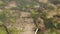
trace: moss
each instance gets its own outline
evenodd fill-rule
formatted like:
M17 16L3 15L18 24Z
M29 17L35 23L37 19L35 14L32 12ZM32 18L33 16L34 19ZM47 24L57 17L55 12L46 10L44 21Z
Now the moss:
M0 21L0 25L4 24L2 23L4 22Z
M0 13L0 21L4 22L6 20L5 15L3 12L1 15Z
M22 33L20 32L25 32L25 30L21 30L18 32Z
M19 32L20 31L16 28L10 28L8 29L10 34L18 34Z
M8 28L9 33L12 34L16 34L25 32L25 30L23 29L21 30L20 28L19 30L15 27L10 27L12 28Z
M36 10L32 9L29 11L31 11L32 17L33 17L37 18L39 15L39 14Z
M56 29L52 29L49 33L50 34L59 34Z
M28 4L25 6L28 8L31 6Z
M0 27L0 34L7 34L7 33L4 27Z
M0 1L0 6L4 4L4 2L2 1Z
M10 21L11 23L15 23L16 22L16 18L11 18Z

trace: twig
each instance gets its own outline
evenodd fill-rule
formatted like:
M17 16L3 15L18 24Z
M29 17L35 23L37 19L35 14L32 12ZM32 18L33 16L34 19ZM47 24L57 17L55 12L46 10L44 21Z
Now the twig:
M38 30L38 27L35 32L35 34L37 34Z

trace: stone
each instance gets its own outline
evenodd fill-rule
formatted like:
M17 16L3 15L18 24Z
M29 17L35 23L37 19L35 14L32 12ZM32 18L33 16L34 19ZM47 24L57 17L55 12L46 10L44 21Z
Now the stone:
M39 2L47 3L49 1L47 0L39 0Z
M21 16L19 17L31 17L31 13L27 12L21 12Z

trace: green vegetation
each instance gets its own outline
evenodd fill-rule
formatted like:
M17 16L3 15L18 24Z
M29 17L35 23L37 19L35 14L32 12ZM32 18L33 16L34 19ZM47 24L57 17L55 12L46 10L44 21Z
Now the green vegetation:
M6 28L8 30L6 26L4 25L8 19L9 21L9 23L15 23L16 19L20 17L18 13L16 15L16 13L12 15L7 11L1 11L0 14L0 27L1 25L0 29L2 30L0 30L0 34L5 34L6 32L6 34L10 32L6 31ZM12 30L13 34L17 34L17 32L18 32L16 28L12 29L14 28L10 29ZM1 26L2 27L3 27L2 29Z
M18 34L19 32L20 31L16 28L10 28L8 29L10 34Z
M56 5L56 4L60 4L60 0L49 0L50 2Z
M0 1L0 6L1 6L5 3L3 1Z
M7 34L7 33L4 27L0 27L0 34Z
M16 7L17 9L15 10L14 9L7 9L5 8L7 6L8 7L12 6L12 5L7 5L8 3L11 2L10 0L4 0L2 1L2 0L0 1L0 6L3 6L4 5L4 1L6 2L6 5L4 6L4 8L3 7L0 7L2 10L0 10L0 26L2 26L2 27L0 27L0 34L7 34L7 31L6 31L4 26L8 22L8 23L13 23L13 24L16 23L16 20L20 18L20 11L26 11L26 12L30 12L32 14L31 17L36 18L36 19L34 19L35 20L35 22L38 22L34 24L37 24L37 28L40 29L38 33L40 34L41 32L43 33L46 34L46 33L44 33L46 31L43 28L41 29L41 28L38 28L38 26L41 27L38 24L41 24L42 22L37 19L40 18L44 21L43 23L44 23L44 28L46 28L47 30L50 29L50 31L48 32L48 34L60 34L60 33L57 32L57 30L60 30L60 0L48 0L47 3L39 2L38 0L16 0L14 1L14 0L12 1L13 3L10 3L13 4L13 6L15 1L16 1L16 3L18 3L18 4L16 4L18 6ZM24 32L24 30L21 30L19 31L17 28L9 28L7 30L9 31L10 34L17 34L21 32ZM39 7L34 5L39 5ZM42 29L44 32L41 31ZM9 2L6 1L9 1ZM35 8L35 7L37 7ZM2 9L3 8L3 9ZM17 10L17 11L16 10ZM40 22L40 23L39 22Z

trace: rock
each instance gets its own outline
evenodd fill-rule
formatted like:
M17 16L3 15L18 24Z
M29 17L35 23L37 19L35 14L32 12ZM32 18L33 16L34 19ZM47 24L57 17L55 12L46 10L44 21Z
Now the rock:
M34 34L35 23L34 25L33 20L32 18L20 18L16 20L16 23L9 23L9 25L7 24L6 23L4 24L8 25L7 28L9 28L14 27L18 29L19 31L22 30L19 34Z
M12 1L8 3L7 6L5 6L6 9L15 8L17 7L17 5L15 1Z
M39 0L39 2L47 3L49 1L47 0Z
M19 17L31 17L31 13L27 12L21 12L21 16Z

